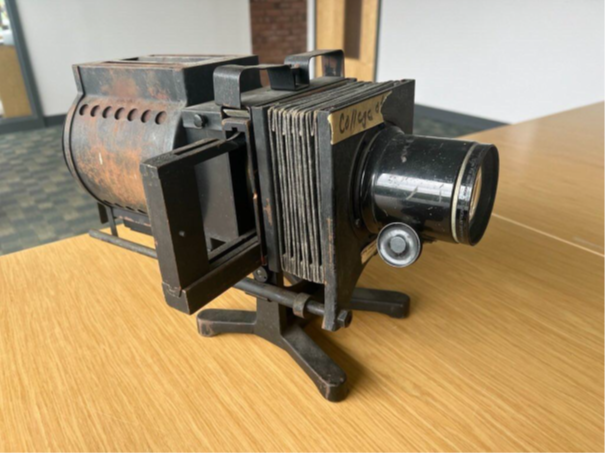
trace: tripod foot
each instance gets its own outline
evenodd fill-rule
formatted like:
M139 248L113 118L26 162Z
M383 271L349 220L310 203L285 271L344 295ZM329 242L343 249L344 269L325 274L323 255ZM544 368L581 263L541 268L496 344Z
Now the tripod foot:
M346 384L347 377L345 372L309 337L299 325L295 324L290 327L284 334L282 340L282 346L313 381L320 392L326 399L332 402L339 402L346 398L348 391Z
M224 333L245 333L250 334L254 333L256 321L256 313L251 311L229 310L208 309L200 312L197 317L198 330L201 335L206 337L210 337Z
M342 401L347 396L346 373L303 331L304 320L296 318L286 308L275 303L258 300L256 312L235 310L223 310L209 309L201 311L197 316L198 331L202 336L209 337L225 333L243 333L254 334L261 337L285 350L305 372L312 380L324 398L332 402Z
M349 304L349 308L353 310L369 311L382 313L394 318L405 318L409 315L410 303L410 298L405 294L393 291L378 290L362 288L356 288Z
M202 336L210 337L224 333L244 333L257 335L285 350L312 380L324 398L332 402L342 401L348 394L346 373L302 330L306 320L294 317L291 308L257 297L257 312L250 311L206 309L197 314L198 331ZM389 315L394 318L408 317L410 304L408 296L399 292L359 288L354 290L348 309L356 310L373 311Z

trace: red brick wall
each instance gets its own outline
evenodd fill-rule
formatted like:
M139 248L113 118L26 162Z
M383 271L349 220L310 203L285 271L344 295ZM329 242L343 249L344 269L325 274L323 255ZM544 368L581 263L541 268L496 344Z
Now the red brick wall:
M306 51L307 43L307 0L250 0L252 40L253 53L259 56L261 63L283 63L285 56Z

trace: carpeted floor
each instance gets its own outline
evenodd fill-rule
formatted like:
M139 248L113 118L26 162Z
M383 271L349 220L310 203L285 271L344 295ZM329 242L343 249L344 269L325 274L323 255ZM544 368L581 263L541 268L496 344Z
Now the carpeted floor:
M61 141L62 127L52 127L45 129L0 135L0 255L11 253L84 233L100 226L96 205L92 198L79 187L69 172L63 158ZM476 130L426 118L417 118L415 126L415 133L422 135L453 137L475 132Z
M92 227L99 226L96 204L89 195L82 190L71 176L64 162L61 143L62 127L53 127L39 130L7 134L0 136L0 255L14 252L87 232Z

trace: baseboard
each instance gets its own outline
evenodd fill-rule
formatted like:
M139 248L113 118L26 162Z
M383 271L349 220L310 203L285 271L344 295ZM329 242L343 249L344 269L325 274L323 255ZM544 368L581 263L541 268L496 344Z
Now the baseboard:
M16 118L0 118L0 134L4 134L16 132L32 130L39 129L44 127L44 122L42 118L24 117L20 117Z
M66 116L65 114L60 114L58 115L46 116L42 118L18 117L20 118L0 118L0 134L3 134L17 132L33 130L62 125L64 124Z
M506 125L506 123L496 121L455 112L416 104L415 107L415 116L420 117L429 118L438 121L446 122L451 124L475 128L479 130L484 130Z
M50 127L54 126L63 125L65 121L66 115L67 114L60 114L58 115L46 116L45 115L44 120L46 127Z

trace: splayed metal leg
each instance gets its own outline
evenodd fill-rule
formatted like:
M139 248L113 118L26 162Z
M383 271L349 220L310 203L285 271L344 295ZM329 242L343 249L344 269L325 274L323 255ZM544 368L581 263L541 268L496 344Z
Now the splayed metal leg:
M408 295L402 293L391 291L380 290L361 288L356 288L349 304L348 308L352 310L367 311L382 313L394 318L404 318L408 317L410 308L410 299Z
M295 317L289 308L265 300L257 299L257 312L233 310L220 310L210 309L201 311L197 317L199 331L202 336L210 337L224 333L245 333L258 335L285 350L307 374L313 381L324 398L334 403L343 400L347 395L346 378L346 373L302 330L306 320Z
M320 295L312 291L315 301L310 294L304 292L305 284L308 291L313 288L304 282L288 288L281 286L281 277L272 276L274 283L270 284L247 279L235 285L239 289L257 298L257 311L206 309L197 314L198 329L201 336L210 337L225 333L253 334L261 337L286 351L306 373L312 380L324 398L334 402L343 400L347 394L347 375L303 330L311 315L323 316L324 310ZM355 290L347 309L342 309L339 318L341 327L347 327L351 319L350 310L376 311L397 318L407 317L409 313L409 297L405 294L389 291L365 289L360 288Z

